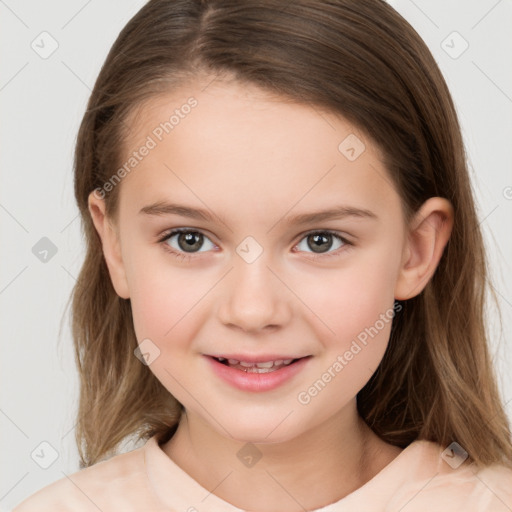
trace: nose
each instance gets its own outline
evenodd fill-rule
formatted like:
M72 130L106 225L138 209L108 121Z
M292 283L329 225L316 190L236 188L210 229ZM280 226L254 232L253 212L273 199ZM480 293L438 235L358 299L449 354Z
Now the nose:
M253 332L281 328L289 322L292 315L291 302L293 296L283 283L283 279L278 278L274 269L269 268L267 260L262 256L252 263L248 263L241 258L235 262L233 270L226 276L226 280L220 293L218 315L221 322L228 327L237 328L246 332Z

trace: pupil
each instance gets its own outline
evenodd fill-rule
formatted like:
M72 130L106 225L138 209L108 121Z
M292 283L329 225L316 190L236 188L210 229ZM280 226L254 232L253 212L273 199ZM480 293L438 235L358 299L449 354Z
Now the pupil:
M312 244L308 244L313 251L316 252L323 252L319 249L323 248L321 247L322 243L327 243L328 247L324 248L328 250L330 248L332 235L328 234L314 234L309 236L311 237L307 237L314 241L313 246Z

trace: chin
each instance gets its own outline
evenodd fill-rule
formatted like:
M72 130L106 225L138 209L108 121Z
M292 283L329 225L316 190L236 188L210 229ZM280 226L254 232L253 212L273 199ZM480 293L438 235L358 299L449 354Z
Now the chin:
M303 426L301 427L296 424L291 424L288 420L282 421L287 415L281 415L277 418L270 415L264 416L260 414L258 417L254 417L244 421L226 421L223 425L234 440L244 443L263 444L270 444L283 443L291 440L300 435L303 431ZM226 436L226 432L220 427L216 425L216 429L221 435Z

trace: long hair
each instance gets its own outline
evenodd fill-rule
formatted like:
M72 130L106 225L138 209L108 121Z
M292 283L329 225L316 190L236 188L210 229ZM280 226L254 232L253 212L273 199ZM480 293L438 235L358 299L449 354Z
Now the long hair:
M128 116L158 94L172 90L203 73L212 76L227 75L288 99L338 113L361 130L381 150L388 173L400 196L407 221L426 199L435 196L446 197L454 207L454 228L436 271L420 295L402 302L402 311L394 318L388 348L377 370L356 398L360 415L381 438L401 448L420 438L446 446L456 440L477 464L501 463L512 466L512 445L509 425L500 399L487 342L487 328L484 315L488 280L486 257L474 201L459 122L449 90L429 49L414 29L391 6L380 0L150 0L124 27L110 51L96 81L77 136L74 165L74 184L87 253L72 296L72 330L80 382L76 437L82 469L116 453L121 442L135 436L140 441L156 434L169 437L177 426L183 407L134 354L137 344L129 299L120 298L113 288L99 238L88 210L88 194L107 182L122 163L122 149L129 129ZM105 197L107 215L116 218L120 186L114 187Z

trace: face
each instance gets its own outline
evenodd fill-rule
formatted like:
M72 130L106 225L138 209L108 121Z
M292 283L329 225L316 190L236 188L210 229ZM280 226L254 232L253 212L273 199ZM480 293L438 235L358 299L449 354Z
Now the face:
M113 283L131 299L136 337L142 349L150 354L150 369L185 408L223 435L250 442L277 442L292 438L344 412L378 366L388 343L397 281L406 237L400 199L373 143L342 117L268 95L263 90L216 80L203 91L204 84L186 87L151 101L130 121L133 131L127 143L126 162L138 150L137 163L121 181L118 224L120 271ZM171 130L165 123L178 108ZM239 361L226 365L211 356Z

